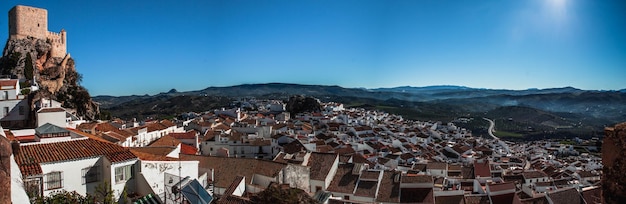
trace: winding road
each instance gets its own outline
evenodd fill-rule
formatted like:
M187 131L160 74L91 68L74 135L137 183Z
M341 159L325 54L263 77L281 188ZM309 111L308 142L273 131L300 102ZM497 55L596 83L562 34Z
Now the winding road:
M488 134L494 138L494 139L499 140L499 138L494 135L493 132L495 132L494 130L495 126L495 122L493 120L486 118L482 118L485 120L489 121L490 123L490 125L488 130Z

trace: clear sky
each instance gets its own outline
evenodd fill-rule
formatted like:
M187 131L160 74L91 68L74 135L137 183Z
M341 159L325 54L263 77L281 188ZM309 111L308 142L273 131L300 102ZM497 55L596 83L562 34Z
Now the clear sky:
M526 89L572 86L583 89L616 90L626 88L626 1L564 0L499 0L469 1L415 0L405 1L333 0L295 1L291 0L155 1L25 1L3 0L0 4L0 11L8 13L12 6L19 4L48 9L49 30L58 32L64 27L68 36L68 51L76 61L78 71L83 74L83 85L94 95L156 94L174 88L180 91L198 90L211 86L227 86L245 83L260 83L277 82L373 88L402 86L459 85L480 88ZM8 34L8 14L0 15L1 39L6 39Z

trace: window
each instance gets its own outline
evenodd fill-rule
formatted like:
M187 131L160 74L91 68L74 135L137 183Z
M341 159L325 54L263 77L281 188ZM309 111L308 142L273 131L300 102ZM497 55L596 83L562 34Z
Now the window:
M115 170L115 179L116 183L126 181L132 177L132 165L126 165L128 166L116 167Z
M35 178L25 179L24 182L24 188L27 193L28 196L31 197L35 197L42 196L41 193L41 177L37 177L39 178Z
M4 100L8 100L9 96L8 98L8 91L4 91L2 99Z
M82 170L82 184L91 183L100 181L100 167L98 166L94 166L90 167L84 168Z
M60 172L53 172L46 174L45 178L46 180L45 182L46 186L46 190L50 190L55 189L62 188L63 179L62 176L62 172L58 171Z

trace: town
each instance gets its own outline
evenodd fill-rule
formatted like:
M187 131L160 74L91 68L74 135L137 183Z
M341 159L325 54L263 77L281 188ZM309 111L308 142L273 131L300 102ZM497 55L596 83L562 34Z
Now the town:
M13 152L12 172L13 194L23 192L31 197L48 196L61 190L74 191L82 195L95 193L96 186L108 183L116 200L140 201L148 199L158 203L178 203L181 199L194 203L208 203L215 199L219 203L250 203L249 196L262 191L272 185L301 189L321 203L543 203L568 200L577 203L598 203L600 196L599 182L602 169L601 158L585 153L579 154L571 145L541 141L517 144L489 137L478 137L452 123L412 121L399 116L378 111L344 107L337 103L321 103L322 111L290 114L282 101L266 100L247 100L239 107L184 114L188 120L123 121L118 119L109 121L76 121L52 100L47 100L37 114L62 113L43 117L45 123L34 129L2 131L11 144ZM246 112L247 107L258 107Z
M371 108L349 106L336 102L324 102L309 96L296 96L308 100L313 108L294 111L285 100L260 99L252 97L233 100L231 106L197 112L186 112L170 118L146 118L98 120L95 116L99 108L90 98L89 93L77 83L80 77L67 50L67 31L52 32L47 29L47 9L18 5L9 11L9 40L5 49L3 66L11 66L9 76L0 76L0 106L3 110L0 122L1 188L0 203L35 203L59 195L88 198L66 202L129 203L357 203L604 203L606 189L623 189L620 182L611 180L623 173L623 138L625 123L606 128L604 142L599 150L599 138L567 140L547 139L522 143L507 141L494 136L494 119L482 118L490 123L485 135L478 135L460 125L474 119L461 116L451 122L410 120L402 116Z

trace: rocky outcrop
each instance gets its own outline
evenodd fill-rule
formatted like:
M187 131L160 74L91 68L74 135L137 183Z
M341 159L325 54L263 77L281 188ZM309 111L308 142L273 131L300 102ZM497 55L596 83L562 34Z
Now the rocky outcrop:
M93 102L87 90L80 85L82 77L76 70L74 61L68 53L63 57L52 57L52 44L45 40L29 37L21 39L13 38L8 40L4 49L2 58L0 58L0 71L4 76L8 75L13 78L26 79L22 86L28 86L32 84L37 84L40 90L30 93L31 108L33 103L42 98L51 98L62 103L64 107L75 110L78 115L83 116L87 119L95 119L99 113L99 109L96 103Z
M307 112L317 112L321 111L321 106L319 100L315 98L311 97L307 97L299 95L297 95L289 98L289 100L286 105L286 107L287 111L294 115L298 113Z
M626 123L622 123L605 129L605 136L603 140L602 151L603 173L602 183L604 203L620 203L626 200L626 174L623 172L626 172Z
M6 137L0 135L0 189L3 189L0 195L0 203L11 203L11 170L10 161L12 153L11 143L9 141Z

